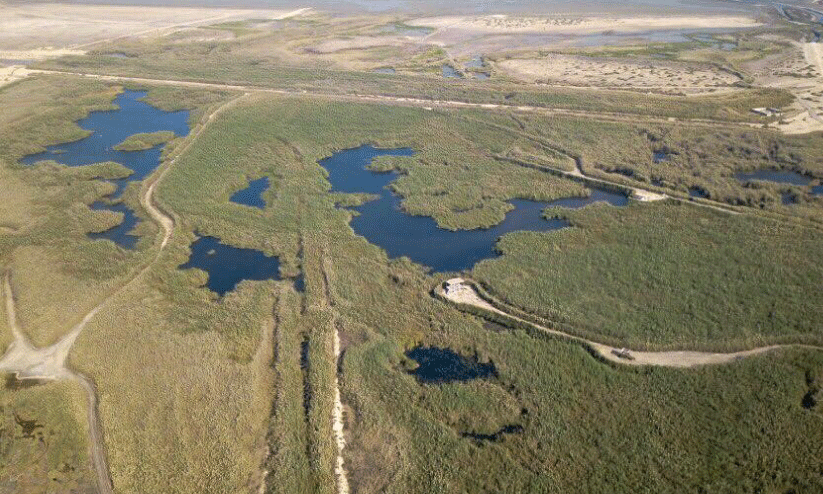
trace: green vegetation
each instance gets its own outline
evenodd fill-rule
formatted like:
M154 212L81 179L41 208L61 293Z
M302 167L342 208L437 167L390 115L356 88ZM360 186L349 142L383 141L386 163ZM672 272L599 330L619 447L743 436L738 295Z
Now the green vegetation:
M0 374L5 384L4 388L0 388L0 480L0 491L20 493L89 492L94 489L94 475L88 456L87 427L85 413L85 395L78 385L68 382L56 382L36 385L30 381L18 381L13 376Z
M575 228L543 234L519 232L505 236L498 246L504 256L480 263L472 273L498 297L531 313L568 326L591 339L620 346L662 348L747 348L788 341L823 344L823 335L815 322L823 318L823 302L814 286L823 274L816 260L822 254L823 236L818 229L796 226L676 204L634 205L624 209L594 207L576 211L551 211L568 218Z
M149 133L140 133L130 136L121 143L115 146L114 149L120 151L137 151L150 149L158 145L166 143L176 137L173 131L160 131L159 132Z

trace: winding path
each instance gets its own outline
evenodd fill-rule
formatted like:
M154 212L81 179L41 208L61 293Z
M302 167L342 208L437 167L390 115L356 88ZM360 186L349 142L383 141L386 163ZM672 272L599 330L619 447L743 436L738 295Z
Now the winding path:
M214 119L216 115L246 96L246 93L223 104L213 111L197 130L186 137L184 142L174 152L173 157L154 178L144 183L144 191L139 202L164 231L157 253L153 259L121 287L113 292L98 305L88 312L72 330L51 346L40 348L33 347L20 328L17 319L10 271L4 274L2 287L4 295L8 324L14 339L0 360L0 372L14 373L18 379L61 380L72 380L78 382L86 391L88 402L88 416L89 438L92 460L97 476L99 494L113 494L113 488L107 458L103 432L98 410L98 398L95 385L92 380L80 373L72 370L67 366L66 361L73 344L86 326L109 301L139 278L151 268L163 252L173 233L175 223L172 217L166 214L155 204L154 193L157 185L180 156L184 154Z
M500 309L481 296L470 282L460 278L454 278L447 281L445 287L438 286L435 290L439 296L457 305L469 306L506 317L521 323L524 323L545 333L579 342L596 353L599 357L611 362L634 366L654 366L678 368L686 368L704 365L726 364L748 357L783 348L807 348L819 350L823 348L811 345L791 344L766 346L738 352L722 353L691 351L662 351L658 352L636 351L613 347L554 329L548 328L519 317Z

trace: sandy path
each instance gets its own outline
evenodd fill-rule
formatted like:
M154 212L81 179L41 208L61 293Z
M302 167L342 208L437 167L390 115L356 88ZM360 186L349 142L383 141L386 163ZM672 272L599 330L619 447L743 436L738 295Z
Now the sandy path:
M16 374L18 379L30 379L49 380L64 379L77 381L86 391L88 402L88 417L89 437L92 461L97 475L98 490L102 494L111 494L113 490L108 465L103 433L98 411L98 398L94 384L89 378L68 368L66 361L73 344L86 326L109 301L148 271L159 258L171 237L174 227L174 220L159 209L154 203L155 187L175 162L193 143L213 120L215 116L245 96L244 95L223 104L210 114L195 132L187 136L185 143L175 151L174 156L157 176L145 189L140 202L149 214L162 228L163 236L156 256L131 279L83 317L81 321L56 343L48 347L36 348L30 343L20 328L17 320L13 293L10 280L11 276L8 272L4 275L3 287L8 323L13 335L14 339L0 360L0 372L10 372Z
M357 93L351 94L337 94L302 90L298 91L270 87L215 83L168 79L145 78L41 69L28 69L26 74L49 74L79 76L113 82L134 82L138 83L258 93L325 98L331 100L389 104L422 107L429 110L435 108L474 108L478 109L512 111L516 112L589 118L601 121L614 122L665 123L679 122L716 128L728 129L732 127L747 128L761 128L760 124L696 118L657 117L649 115L588 110L574 110L566 108L484 103L476 103L453 100L441 100Z
M337 447L337 455L335 467L335 474L337 481L337 490L338 494L349 494L349 488L346 471L344 467L343 452L345 448L346 444L344 433L343 408L339 384L338 373L335 371L334 383L335 391L334 396L333 419L333 430ZM335 327L333 343L333 350L335 357L335 363L339 359L341 352L339 330Z
M808 345L774 345L736 352L724 353L689 351L666 351L656 352L634 351L613 347L536 324L499 309L480 296L471 283L461 278L455 278L447 281L447 288L438 287L436 290L439 295L454 303L467 305L504 316L529 325L549 334L578 342L591 349L607 361L635 366L655 366L679 368L686 368L704 365L714 365L731 363L740 359L783 348L812 348L820 350L822 348Z

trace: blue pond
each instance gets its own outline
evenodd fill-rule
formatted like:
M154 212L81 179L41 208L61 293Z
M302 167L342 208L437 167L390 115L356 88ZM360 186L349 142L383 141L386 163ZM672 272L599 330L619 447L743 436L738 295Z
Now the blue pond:
M472 358L463 356L447 348L425 347L418 346L406 352L406 356L418 363L418 367L410 372L420 383L433 383L437 384L466 381L476 379L489 379L497 376L497 372L493 363L479 363L476 356Z
M410 148L378 149L367 144L357 148L340 151L319 162L328 172L332 190L336 192L377 194L380 198L352 208L360 214L351 219L351 228L370 242L384 248L390 258L405 256L438 272L469 270L480 260L496 256L494 246L499 237L507 233L520 230L535 231L555 230L567 226L567 221L556 219L547 220L542 217L542 211L547 207L579 208L597 201L604 201L617 206L628 204L628 198L623 195L593 189L591 197L563 199L547 203L520 199L509 201L515 208L507 214L503 222L490 228L484 229L449 231L438 227L434 219L430 217L408 215L400 209L401 198L392 193L387 186L398 176L397 172L373 172L366 168L375 157L388 155L393 156L410 156L414 153Z
M811 189L811 193L814 195L823 195L823 183L819 185L813 186Z
M49 146L46 151L24 157L20 162L30 164L45 160L51 160L70 166L81 166L109 161L118 162L133 171L129 177L110 181L116 185L116 190L103 201L94 202L91 207L95 210L106 210L123 213L125 217L121 224L105 232L90 234L90 238L103 238L111 240L125 248L133 248L138 238L128 234L138 221L131 210L118 201L129 182L142 180L156 169L160 162L162 144L144 151L117 151L112 148L133 134L172 130L178 137L188 134L188 111L165 112L138 100L147 94L137 91L127 91L117 96L114 102L119 108L115 110L90 112L89 116L77 122L81 128L92 131L92 135L77 141Z
M256 180L250 181L248 187L237 192L230 197L231 202L261 209L265 208L266 204L260 195L269 188L270 182L268 177L264 177Z
M735 176L739 181L744 182L751 180L761 180L800 186L805 186L811 184L811 178L792 171L762 170L757 170L753 172L745 172L737 173Z
M191 253L188 262L179 266L180 269L196 268L208 272L207 288L221 296L234 289L241 280L256 280L279 279L279 261L277 257L270 257L257 250L239 248L223 244L217 238L205 236L198 239L190 245Z

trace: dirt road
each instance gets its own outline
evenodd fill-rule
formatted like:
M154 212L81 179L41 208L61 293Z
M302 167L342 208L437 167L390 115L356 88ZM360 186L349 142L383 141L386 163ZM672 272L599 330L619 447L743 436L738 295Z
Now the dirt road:
M163 85L257 93L265 93L289 96L308 96L333 100L390 104L401 106L414 106L428 109L437 108L467 108L508 111L588 118L608 122L668 123L679 122L716 128L727 129L731 127L750 128L759 128L758 124L695 118L656 117L639 114L566 109L565 108L487 103L477 103L454 100L441 100L357 93L351 94L339 94L301 90L290 90L271 87L216 83L169 79L146 78L77 72L39 69L27 69L27 75L49 74L79 76L113 82L132 82L157 85Z
M572 340L580 343L597 353L599 357L611 362L634 366L656 366L678 368L688 368L703 365L714 365L731 363L740 359L764 353L782 348L799 347L823 350L823 348L805 345L772 345L739 352L723 353L688 351L666 351L656 352L634 351L609 346L580 337L539 325L516 316L500 309L479 295L471 283L461 278L455 278L448 281L446 288L438 287L437 294L454 303L467 305L507 317L534 327L548 334ZM501 302L496 305L502 306Z

